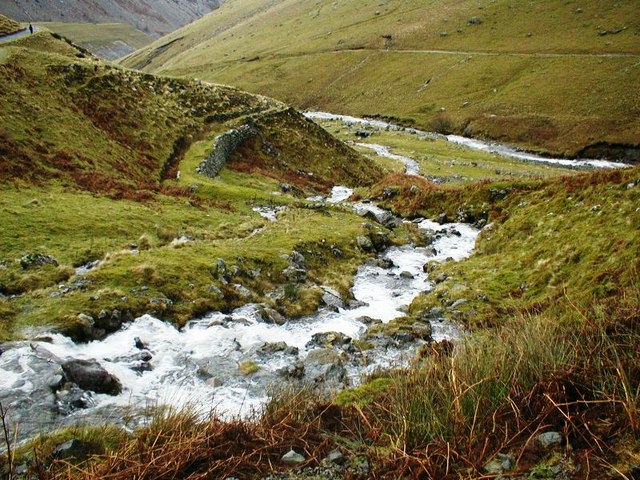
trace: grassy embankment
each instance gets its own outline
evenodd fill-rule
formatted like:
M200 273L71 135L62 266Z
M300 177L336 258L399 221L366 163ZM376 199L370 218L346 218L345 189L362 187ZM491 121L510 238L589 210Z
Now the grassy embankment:
M18 31L21 28L19 23L7 17L0 15L0 35L4 35Z
M173 33L125 59L124 64L149 71L218 81L279 98L300 108L322 109L338 113L391 115L428 129L445 127L452 130L514 143L527 148L574 156L586 146L600 142L637 145L640 131L640 68L638 64L640 26L634 0L613 3L601 0L584 5L577 1L526 2L501 0L480 6L471 0L427 2L390 0L379 5L356 2L333 2L291 1L275 4L260 0L231 1L206 17Z
M83 465L82 469L47 473L55 478L166 478L177 474L187 478L239 476L254 479L280 468L279 457L291 448L304 452L312 466L336 446L349 454L344 478L464 478L494 478L498 473L485 470L490 459L511 459L505 475L532 478L629 478L640 457L639 379L638 356L640 297L637 230L640 225L640 174L636 169L619 172L597 172L552 180L495 184L481 183L452 191L404 176L390 176L373 189L374 194L392 186L398 191L389 205L408 215L456 214L461 211L474 218L489 216L494 225L481 235L476 253L469 261L447 263L433 272L434 278L446 273L437 288L414 302L409 315L415 316L436 306L448 317L461 319L459 311L466 314L474 333L453 345L427 347L409 370L376 373L365 386L339 394L333 403L318 403L311 392L283 393L275 397L263 418L252 422L197 421L190 413L160 415L156 423L130 436L122 436L119 447L97 445L107 453ZM554 448L542 448L534 437L549 430L562 433L562 442ZM95 429L87 432L68 431L65 438L95 435ZM372 468L368 473L356 473L365 457ZM463 296L467 302L451 310L453 301ZM43 440L43 452L54 443ZM296 478L316 478L299 474Z
M2 266L0 270L2 338L20 337L27 329L58 329L76 335L77 315L82 312L95 316L102 310L128 311L133 315L150 312L179 324L210 309L226 309L247 301L232 284L248 286L253 299L277 303L281 310L294 315L317 306L320 294L315 284L327 282L345 293L360 256L354 240L362 231L360 217L338 209L329 212L309 209L293 194L276 195L282 182L290 182L298 194L326 191L335 182L361 186L381 175L377 167L280 103L231 88L153 76L123 70L90 57L44 32L2 49L6 54L0 68L2 123L0 220L5 227L0 233ZM258 135L240 150L218 179L209 179L193 171L213 143L213 136L251 117ZM281 295L267 301L265 295L287 283L282 273L287 261L281 257L298 248L309 258L309 282L298 286L299 301ZM18 260L27 253L54 255L59 265L23 268ZM282 205L288 207L273 224L251 210L261 205ZM74 268L92 260L103 260L99 267L82 277L74 275ZM226 279L218 277L214 266L217 258L226 260L231 275ZM244 173L251 170L252 160L267 176ZM172 241L186 235L193 241L177 245ZM334 246L344 253L340 259L330 252Z
M379 144L387 146L392 154L405 156L418 162L420 174L451 186L459 187L473 182L486 181L510 181L531 178L543 178L572 174L571 170L550 164L534 163L502 157L488 152L476 151L455 144L438 137L414 134L404 131L344 124L344 122L331 120L318 122L335 136L351 145L361 153L370 157L389 171L402 171L404 167L402 161L378 156L372 149L357 144ZM354 133L364 131L371 135L366 138L359 138Z

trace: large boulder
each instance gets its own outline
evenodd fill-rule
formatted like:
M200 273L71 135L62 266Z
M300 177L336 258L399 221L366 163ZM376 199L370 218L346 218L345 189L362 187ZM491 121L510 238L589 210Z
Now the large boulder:
M73 359L62 364L62 368L66 377L69 381L74 383L84 390L89 390L98 393L103 393L111 395L116 395L122 392L122 386L119 380L114 376L109 373L95 360L89 360Z

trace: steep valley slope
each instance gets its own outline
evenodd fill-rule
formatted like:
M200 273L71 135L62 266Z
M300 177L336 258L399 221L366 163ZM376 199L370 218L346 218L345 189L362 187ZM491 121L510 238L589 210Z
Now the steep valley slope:
M389 0L375 4L367 1L298 1L236 0L128 57L123 64L135 68L226 83L279 98L303 109L321 109L341 113L390 116L423 127L445 132L452 131L514 143L527 148L567 155L603 155L637 158L640 119L640 26L636 2L628 0L613 3L600 0L585 5L577 0L537 2L504 0L480 4L474 1L411 1Z
M181 26L185 25L218 7L220 3L218 0L177 1L173 0L144 0L140 1L122 0L95 1L79 0L51 1L27 0L5 0L0 5L0 13L20 21L84 23L111 23L118 22L127 23L148 34L157 37L168 33Z

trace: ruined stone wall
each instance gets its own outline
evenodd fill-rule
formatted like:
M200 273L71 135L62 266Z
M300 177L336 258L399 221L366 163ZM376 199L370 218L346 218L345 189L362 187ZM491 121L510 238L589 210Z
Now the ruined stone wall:
M248 125L244 125L239 128L230 130L216 137L212 151L200 164L195 171L211 178L216 177L225 164L241 143L255 136L256 132L254 128Z

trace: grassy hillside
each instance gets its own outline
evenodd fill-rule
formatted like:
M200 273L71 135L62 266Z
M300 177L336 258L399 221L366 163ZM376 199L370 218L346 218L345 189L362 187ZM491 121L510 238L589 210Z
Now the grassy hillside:
M257 300L286 282L281 273L287 263L280 256L304 245L318 257L310 262L309 284L300 288L300 303L295 305L283 297L280 308L296 315L320 301L313 283L326 281L345 291L358 257L354 239L361 232L360 217L343 211L330 215L306 209L294 195L274 195L285 181L297 195L325 192L334 184L364 185L380 177L381 171L371 161L351 150L283 104L231 88L192 81L158 77L118 68L85 54L48 33L40 33L0 49L0 107L5 115L0 131L0 222L7 227L0 232L0 312L2 337L20 336L26 327L58 328L82 336L75 328L81 311L95 316L103 309L134 313L153 312L178 323L213 308L228 308L246 300L236 289L211 273L216 258L226 259L235 274L234 283L246 285ZM212 180L194 171L212 147L216 135L249 120L256 132L252 140L239 148L219 177ZM264 205L289 206L279 222L270 224L251 208ZM32 254L52 255L57 262L31 266L21 265L20 259ZM77 275L74 268L98 259L103 263L87 275ZM345 254L339 259L330 255L330 246L338 246ZM242 172L264 170L265 176Z
M115 60L143 47L152 42L153 38L128 24L122 23L74 23L52 22L39 22L38 25L58 34L68 38L78 45L98 56L110 60Z
M20 30L20 24L17 22L7 17L0 15L0 35L4 35Z
M471 1L410 1L390 0L382 3L289 1L274 3L258 0L237 0L225 3L219 10L128 57L124 64L137 68L234 84L255 92L266 93L302 108L314 108L346 113L394 115L429 129L438 115L445 114L455 130L477 136L499 139L531 148L569 155L577 155L584 147L600 142L638 145L639 132L640 26L634 0L618 2L595 1L583 6L579 1L528 2L499 0L483 6Z
M640 396L638 352L640 299L638 229L640 225L640 174L637 169L620 172L598 172L544 181L473 185L451 191L411 177L391 175L370 191L374 195L393 186L397 192L388 205L408 215L465 215L469 218L491 218L492 224L480 237L475 254L467 261L446 263L432 272L438 288L413 302L409 317L423 316L435 308L451 319L484 319L485 329L474 323L472 333L456 343L427 344L409 369L376 372L365 385L339 393L332 402L321 401L309 390L278 393L259 420L223 422L216 418L201 420L188 412L160 414L154 423L130 435L114 432L100 442L94 439L99 429L63 431L64 438L88 438L102 454L79 468L73 478L169 478L177 474L185 478L221 478L240 473L247 478L260 478L279 470L279 478L500 478L634 478L639 458ZM287 467L279 458L292 447L305 453L306 462L298 467ZM345 455L338 468L322 459L336 447ZM67 478L66 464L53 465L49 478ZM538 436L554 432L560 443L543 447ZM51 449L51 439L34 443L42 455Z

